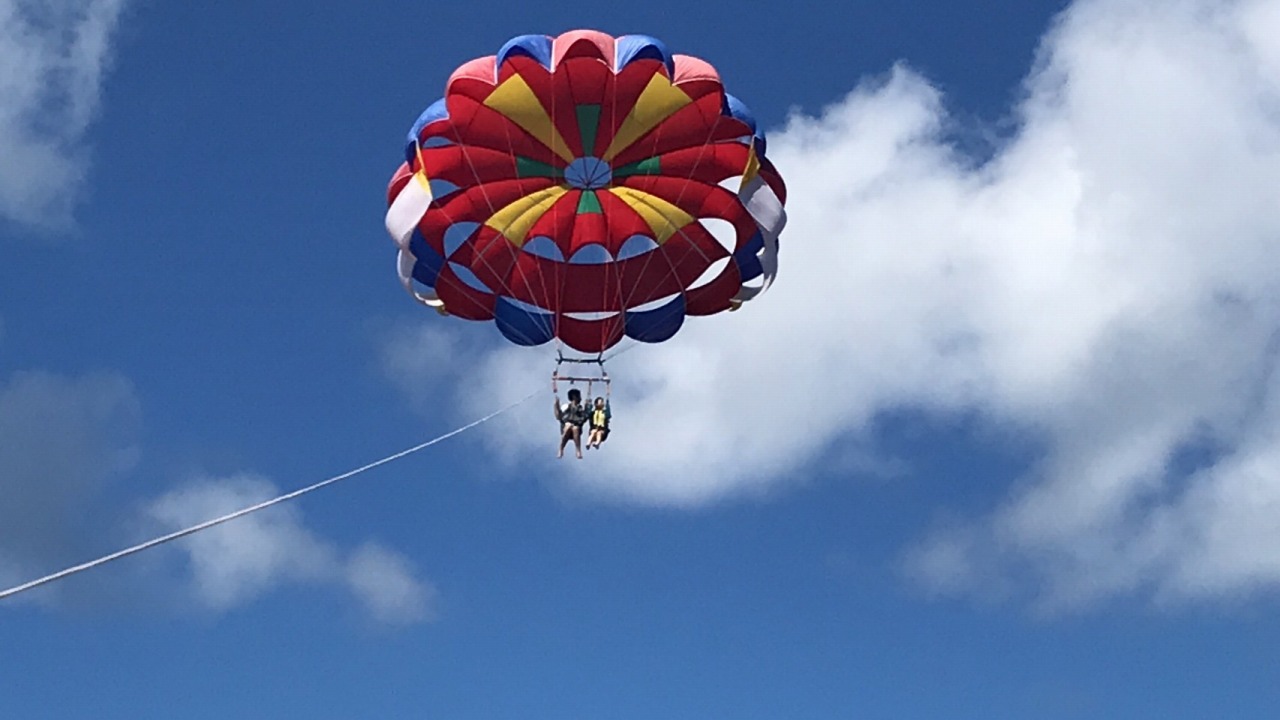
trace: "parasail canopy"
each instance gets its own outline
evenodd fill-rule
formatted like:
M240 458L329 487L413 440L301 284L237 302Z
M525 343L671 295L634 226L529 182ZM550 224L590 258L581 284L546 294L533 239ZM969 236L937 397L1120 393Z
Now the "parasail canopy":
M389 183L386 227L397 244L400 281L421 302L455 318L492 321L508 340L526 346L557 340L580 352L599 353L627 337L648 343L671 339L689 315L711 315L736 308L765 291L777 273L778 237L785 222L783 180L767 158L765 136L744 104L726 92L714 67L697 58L671 54L658 39L637 35L617 37L584 29L555 37L528 35L513 38L494 55L470 61L451 74L442 97L423 112L408 133L404 160Z

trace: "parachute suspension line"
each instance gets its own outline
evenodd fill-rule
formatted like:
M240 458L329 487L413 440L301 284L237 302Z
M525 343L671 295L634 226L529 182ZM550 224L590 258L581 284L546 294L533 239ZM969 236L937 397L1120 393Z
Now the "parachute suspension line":
M489 208L489 213L491 217L500 209L495 206L488 192L487 183L481 180L465 144L461 144L463 154L472 170L473 174ZM542 292L543 309L553 307L551 303L552 290L542 273L538 273L539 277L539 285ZM509 272L501 287L489 289L496 295L504 293L508 297L514 298L516 294L512 290L509 280L514 272L514 268ZM502 127L507 141L506 146L511 149L517 141L508 125L503 122ZM483 254L475 255L495 277L501 276ZM541 344L521 331L514 333L519 336L525 345L531 346ZM549 134L545 139L544 144L548 149L553 147L552 138ZM508 228L504 227L499 231L505 240ZM555 213L559 213L557 204L552 209ZM544 139L534 136L536 140L543 141ZM555 339L559 343L558 330ZM515 329L507 327L508 332ZM514 151L512 151L513 159L515 163ZM500 68L494 71L499 72Z
M686 312L686 306L666 307L657 317L656 323L660 324L680 313ZM686 253L696 252L709 266L712 262L708 256L690 239ZM607 359L611 359L639 346L640 342L632 339L632 344L625 348L610 354ZM648 254L642 273L646 270L654 255L662 252L664 248L657 248ZM667 255L663 254L663 258L672 273L676 273L675 263ZM630 306L635 291L634 291L624 300L624 308ZM687 239L689 239L684 229L676 231L679 235ZM681 296L687 296L687 290L682 288L680 292Z
M699 149L697 158L684 178L686 183L681 189L674 202L679 207L684 197L689 183L706 157L716 130L713 125ZM632 306L638 288L632 288L630 292L625 292L620 279L617 285L617 296L619 303L619 322L625 322L626 311ZM676 232L688 241L685 252L691 254L695 253L710 266L712 261L707 255L688 235L682 227ZM637 347L641 343L624 336L620 340L630 340L631 344L612 353L606 359L601 352L601 365L605 360L614 358ZM647 270L655 255L662 252L662 248L657 248L652 252L647 254L639 274L643 275ZM656 317L660 320L665 320L678 313L685 312L685 308L669 308ZM676 273L676 263L664 253L663 258L672 273ZM615 115L617 111L617 98L616 93L613 98ZM557 336L557 353L560 354L560 342ZM682 288L679 294L687 296L687 290Z
M463 157L475 180L475 185L480 189L482 197L488 209L488 213L491 218L497 211L489 194L488 189L482 179L468 150L468 145L462 141L461 136L453 128L455 144L460 150ZM481 254L481 259L489 270L493 269ZM473 236L484 226L482 222L479 227L472 231ZM478 301L474 301L477 306L484 306ZM446 252L446 265L448 261L448 256Z
M499 210L495 206L486 186L480 175L470 154L466 143L461 142L462 138L454 131L455 145L460 148L462 154L480 190L485 203L488 207L490 218ZM497 275L493 267L484 256L477 254L486 269ZM510 285L502 288L490 288L496 295L498 290L505 290L510 295ZM517 333L528 344L533 344L532 339L522 333ZM507 135L509 146L511 143L511 134L509 129L504 126L504 130ZM482 302L472 299L473 304L483 307ZM505 227L502 231L505 237ZM473 233L478 232L478 227Z
M432 439L347 472L285 494L210 520L153 539L20 585L0 592L1 600L55 581L193 534L299 497L415 453L481 425L511 410L540 395L542 391L537 391L516 402L510 404L481 418Z
M691 180L703 161L716 129L713 124L699 149L697 158L685 177L679 193L673 203L679 208ZM675 263L664 252L665 248L660 247L653 250L646 258L641 270L641 275L645 274L654 255L663 252L663 257L672 273L676 272ZM696 252L702 260L710 264L711 260L688 236L682 227L676 231L688 241L685 253ZM638 288L632 288L623 301L623 312L630 307ZM659 317L664 320L673 316L678 309L669 309ZM681 296L687 296L687 290L682 287L680 292ZM678 312L685 312L685 308L679 308ZM621 282L618 287L621 291ZM656 147L657 137L654 141Z
M621 278L616 265L607 262L603 267L605 275L601 288L599 306L602 310L608 308L611 284L615 284L618 288L618 294L621 295ZM607 321L598 323L599 331L599 339L598 346L602 348L607 347L611 336L614 325ZM625 317L620 307L617 315L612 316L612 323L616 323L621 337L624 332ZM611 252L614 257L616 263L616 252Z
M562 293L557 292L564 285L559 275L564 269L557 265L550 281L544 272L538 271L539 286L542 292L542 308L550 315L549 320L552 326L558 354L562 343L560 338L563 315L563 309L560 303ZM545 130L545 137L540 139L545 147L555 156L555 143L554 138L557 133L556 121L558 111L557 107L558 93L550 93L551 107L549 111L550 121ZM563 196L554 202L548 210L552 213L553 227L559 228L559 219ZM556 184L563 187L564 181L563 175ZM509 138L511 129L504 125ZM553 72L557 69L553 66L550 71ZM569 234L572 238L572 229ZM567 261L567 257L561 257Z
M640 346L640 342L626 337L630 344L611 353L606 357L602 357L601 360L602 364L630 351Z
M697 158L685 177L685 181L673 204L679 207L694 175L696 174L712 144L711 141L714 136L719 119L712 126L699 148ZM686 255L690 254L690 251L696 252L709 268L713 263L706 253L689 237L684 228L677 229L679 235L687 241ZM687 312L687 302L688 288L681 287L681 293L686 307L681 309L681 312ZM670 257L664 255L673 274L677 271ZM703 218L698 218L700 225Z
M554 330L553 335L558 351L561 345L560 328L563 312L561 308L558 290L564 282L558 277L563 268L556 267L550 279L545 272L537 271L538 288L541 292L541 303L541 309L545 310ZM547 126L543 137L535 138L554 156L556 147L555 138L557 131L555 121L557 114L557 93L550 93L551 106L548 110L551 121ZM545 212L551 215L553 227L560 227L559 219L562 213L564 196L560 196ZM513 133L508 125L503 125L508 141L508 147L513 147L518 139L512 137ZM551 187L564 186L563 175ZM515 296L508 287L508 294ZM534 289L531 285L528 289L533 293ZM526 237L525 243L531 238ZM532 232L533 226L528 231Z
M456 130L451 128L452 138L455 147L459 149L476 182L475 186L479 188L483 199L491 217L498 209L495 205L486 185L482 180L466 144L458 134ZM482 302L473 298L469 294L463 293L462 297L469 300L471 304L481 309L487 309ZM488 270L493 271L493 266L480 254L480 259ZM519 335L528 343L532 344L532 339L522 334ZM509 291L509 286L501 289ZM508 131L508 139L510 143L510 132ZM449 262L446 254L445 261ZM448 311L447 305L443 310Z
M552 386L553 392L558 392L558 383L567 381L571 386L578 382L585 382L587 387L587 395L591 395L593 383L603 383L606 387L610 386L611 381L604 367L605 360L603 351L599 352L594 358L581 358L565 357L559 346L557 349L556 366L552 374ZM561 365L566 363L580 365L594 365L598 366L598 372L591 374L582 374L560 375Z
M451 135L449 139L453 142L454 146L459 148L480 187L483 198L491 210L491 215L494 210L486 188L479 181L479 174L466 148L456 130L450 127ZM484 304L467 294L461 294L465 299L470 300L472 304L483 309ZM446 313L450 310L446 304L436 310ZM421 152L419 152L420 166L425 170L425 160L421 160ZM421 144L421 137L415 139L415 143ZM446 266L449 261L446 253L444 258ZM435 288L437 296L439 295L439 284ZM439 199L433 199L432 204L438 203Z

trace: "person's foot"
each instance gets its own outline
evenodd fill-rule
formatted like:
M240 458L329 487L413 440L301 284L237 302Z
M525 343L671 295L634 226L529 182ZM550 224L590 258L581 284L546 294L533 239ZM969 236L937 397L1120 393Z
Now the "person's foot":
M557 457L558 459L562 459L564 454L563 451L564 450L560 450L557 455Z

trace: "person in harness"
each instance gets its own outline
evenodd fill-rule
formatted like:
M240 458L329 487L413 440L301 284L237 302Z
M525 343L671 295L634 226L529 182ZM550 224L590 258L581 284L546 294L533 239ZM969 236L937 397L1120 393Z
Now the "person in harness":
M555 398L554 410L556 419L561 423L561 438L557 458L563 458L565 447L572 439L575 445L577 459L582 459L581 435L583 426L588 420L590 414L587 407L581 402L581 393L578 389L574 388L568 391L568 402L562 405L557 394Z
M611 411L608 397L596 397L590 415L591 431L587 447L599 449L601 445L607 438L609 434L609 425L611 417ZM606 396L610 393L609 385L606 385Z

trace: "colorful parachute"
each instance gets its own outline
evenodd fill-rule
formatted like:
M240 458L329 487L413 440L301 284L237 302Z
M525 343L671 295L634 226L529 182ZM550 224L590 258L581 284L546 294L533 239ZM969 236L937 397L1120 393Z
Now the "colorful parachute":
M526 346L556 340L583 353L600 353L625 337L657 343L677 333L686 315L709 315L733 309L764 291L776 275L778 236L785 222L783 181L765 155L765 139L745 105L725 92L715 68L697 58L670 54L659 40L635 34L616 38L595 31L575 31L555 37L528 35L511 39L496 55L473 60L454 71L443 96L420 116L408 135L406 159L389 183L386 227L398 245L401 282L421 302L447 314L473 320L493 320L506 339Z

